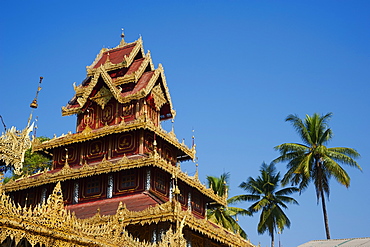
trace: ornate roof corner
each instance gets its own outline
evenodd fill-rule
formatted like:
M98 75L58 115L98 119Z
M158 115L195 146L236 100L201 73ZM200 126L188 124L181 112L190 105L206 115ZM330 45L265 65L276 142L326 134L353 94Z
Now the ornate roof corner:
M18 130L13 126L0 136L0 161L2 161L8 166L13 166L15 174L20 174L21 170L23 166L24 159L24 155L27 149L31 148L32 143L30 137L30 133L33 129L34 124L31 124L21 131Z

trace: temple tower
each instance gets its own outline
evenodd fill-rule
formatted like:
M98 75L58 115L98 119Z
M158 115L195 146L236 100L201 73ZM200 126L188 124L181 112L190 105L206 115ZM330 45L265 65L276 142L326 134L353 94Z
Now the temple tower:
M115 48L101 50L91 65L87 67L87 78L78 86L74 85L75 94L62 110L62 115L77 115L76 133L69 133L42 143L33 143L33 150L52 156L53 166L51 170L8 183L4 187L5 192L12 197L14 201L23 207L34 206L45 203L57 184L60 183L65 209L71 211L77 219L105 223L117 216L125 231L140 242L160 242L167 231L180 229L186 241L186 246L252 246L249 242L243 239L237 234L228 231L206 219L207 204L226 204L226 199L215 195L212 190L199 182L198 175L190 176L181 171L180 162L195 159L195 146L189 147L179 142L173 130L168 132L162 129L160 121L173 119L175 115L162 64L155 68L149 52L145 54L141 38L131 43L126 43L122 35L121 43Z

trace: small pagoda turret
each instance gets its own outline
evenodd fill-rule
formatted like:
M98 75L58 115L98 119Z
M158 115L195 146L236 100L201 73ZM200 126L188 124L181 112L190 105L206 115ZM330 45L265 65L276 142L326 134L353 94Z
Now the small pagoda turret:
M36 208L49 203L51 197L62 200L64 214L72 213L73 222L81 222L98 225L106 231L108 224L116 231L124 232L125 236L120 244L111 242L112 246L132 246L125 243L135 240L143 246L147 243L158 243L164 240L170 230L183 236L184 241L179 240L175 246L254 246L236 233L231 232L207 220L206 215L207 205L212 204L226 205L226 198L221 198L199 181L197 173L192 177L181 171L180 163L195 159L195 145L189 147L179 142L173 130L168 132L161 127L161 121L173 119L175 115L162 64L155 68L152 62L150 52L144 53L143 42L141 38L131 43L126 43L123 35L119 46L109 49L103 48L90 66L87 66L87 76L80 85L74 85L75 94L62 110L62 116L77 115L76 133L69 133L42 143L34 141L33 152L41 152L52 157L52 169L7 183L2 189L20 208ZM103 232L100 237L108 244L112 233ZM0 243L6 238L0 234ZM95 246L102 246L98 240ZM45 243L39 241L40 246Z

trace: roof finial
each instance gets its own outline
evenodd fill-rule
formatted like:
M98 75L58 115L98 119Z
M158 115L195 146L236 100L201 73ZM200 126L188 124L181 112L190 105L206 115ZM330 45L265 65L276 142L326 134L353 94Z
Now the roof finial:
M192 131L193 135L192 136L192 147L194 147L195 143L195 138L194 133L195 131L193 127Z
M121 28L121 39L120 46L122 46L126 44L125 40L124 39L125 35L124 32L124 28Z

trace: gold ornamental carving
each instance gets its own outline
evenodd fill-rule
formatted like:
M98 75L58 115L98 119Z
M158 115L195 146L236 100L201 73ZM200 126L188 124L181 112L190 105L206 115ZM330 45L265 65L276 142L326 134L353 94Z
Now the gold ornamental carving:
M16 245L25 240L33 246L38 244L46 247L57 246L69 247L76 246L81 246L132 247L162 247L175 246L186 247L186 242L182 233L182 228L178 228L174 233L170 228L163 237L162 241L155 243L140 242L132 238L124 229L124 218L131 213L120 204L116 214L110 217L102 216L98 213L90 219L79 219L69 211L64 208L61 186L58 182L52 193L44 204L39 204L34 207L21 207L13 202L9 197L0 191L0 210L1 214L0 221L0 244L7 244L9 239Z
M105 106L110 100L113 96L109 89L107 89L104 85L97 93L94 97L91 97L91 99L99 105L100 105L103 110Z
M179 143L174 133L169 133L160 127L162 126L156 126L149 118L145 118L143 114L135 120L127 123L123 121L119 125L106 126L92 131L88 125L81 133L77 133L72 135L68 135L52 139L52 140L33 146L33 151L40 151L67 145L74 143L77 143L95 139L112 134L127 132L134 130L142 129L146 129L155 132L159 136L167 141L189 156L193 160L195 156L195 150L194 146L190 149L184 144Z
M64 181L74 179L78 179L100 174L114 172L136 168L151 166L157 167L171 174L176 173L178 178L190 186L197 189L204 195L222 205L226 205L226 199L220 197L213 192L213 190L200 183L198 179L189 176L185 173L181 171L181 168L175 167L169 162L159 156L155 150L147 157L136 159L129 159L126 155L120 160L113 163L105 159L101 162L92 166L85 164L80 168L76 168L66 167L53 173L44 172L36 177L26 177L20 180L14 181L10 181L2 187L7 192L20 190L28 188L40 186L45 184L56 183L60 181Z
M124 104L132 102L134 100L142 99L148 95L156 84L159 78L161 79L161 84L164 90L160 94L156 94L156 100L159 105L163 104L164 97L166 103L169 103L172 115L175 115L175 111L172 108L172 104L164 73L164 70L161 64L155 70L149 52L145 57L144 61L138 70L120 79L113 81L108 72L114 69L118 69L117 66L121 67L124 65L112 65L113 67L106 66L108 63L97 68L93 68L96 62L98 62L104 52L109 51L106 49L99 54L96 60L88 69L88 76L92 76L91 82L86 86L74 86L76 99L79 105L80 106L71 108L64 106L62 108L62 115L65 116L80 113L82 108L86 103L92 91L97 84L99 78L102 78L105 84L108 88L112 96L120 103ZM154 72L146 87L145 87L133 94L122 96L119 87L116 85L129 82L133 80L136 82L140 79L148 64ZM128 57L125 57L128 67L133 62L137 53L141 51L144 56L142 42L140 38L136 43L135 47ZM106 105L103 102L101 102L102 108ZM90 98L95 101L94 97ZM132 77L133 73L135 77Z
M64 208L62 193L60 182L58 182L52 193L45 203L36 205L35 207L23 207L14 204L10 197L1 192L0 195L0 210L1 214L0 221L0 243L2 243L9 237L19 243L23 238L34 245L38 244L47 246L127 246L131 247L142 246L153 247L176 246L186 246L186 241L182 233L184 225L195 231L196 231L228 246L243 247L254 247L251 243L242 238L238 235L217 226L205 219L200 219L196 217L189 211L183 211L180 203L175 200L174 201L150 207L142 211L129 211L125 205L119 204L115 215L100 215L99 211L93 217L86 219L79 219L69 211ZM164 236L160 242L151 244L132 239L124 229L131 224L155 224L164 221L168 221L176 224L176 228L174 232L170 229Z
M154 87L153 88L152 93L154 100L156 109L159 111L161 108L167 101L165 97L161 88L160 84L159 84Z
M27 149L31 148L31 142L29 134L33 129L33 123L31 126L27 126L24 130L20 131L13 126L0 136L0 161L4 162L8 166L13 166L15 174L20 174L21 170L23 166L24 159L24 155Z

